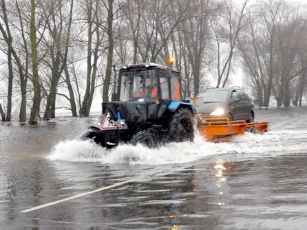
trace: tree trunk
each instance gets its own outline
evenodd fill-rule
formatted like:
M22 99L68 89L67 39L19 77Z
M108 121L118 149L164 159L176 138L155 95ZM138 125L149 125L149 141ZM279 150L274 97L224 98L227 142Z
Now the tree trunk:
M19 118L19 122L26 122L27 118L26 112L27 108L27 83L28 79L29 61L28 40L25 36L25 32L24 28L25 28L22 17L22 11L19 6L18 1L15 1L15 3L17 11L19 17L19 21L21 29L21 33L23 44L25 51L25 68L21 63L20 59L17 55L14 49L12 48L13 55L17 65L19 74L20 81L21 99L20 109Z
M290 83L288 79L287 79L284 85L284 92L283 103L285 107L289 107L290 105Z
M300 96L299 102L299 106L302 106L303 96L303 92Z
M266 89L264 89L264 102L263 106L265 107L269 107L271 93L272 87L272 83L273 77L270 77L268 84Z
M302 100L304 93L304 89L305 81L303 78L302 82L303 81L300 88L299 93L299 97L298 102L299 100L299 106L302 106Z
M31 11L30 32L31 50L32 70L32 78L34 94L33 101L29 122L31 124L35 124L38 122L39 116L40 106L41 96L41 92L39 80L38 69L37 45L36 30L36 20L35 16L36 12L36 2L35 0L31 0Z
M55 118L55 107L56 103L57 89L58 85L62 72L62 71L60 68L60 59L58 54L58 57L54 67L55 68L54 79L53 79L50 91L50 104L49 113L50 117L48 118ZM65 65L64 62L63 65Z
M293 101L293 105L296 106L298 106L299 101L301 96L303 92L303 75L304 71L302 71L302 76L300 76L300 77L297 84L295 97Z
M200 87L200 72L198 68L194 67L193 72L193 81L194 91L194 95L198 95Z
M80 116L83 117L89 116L89 112L88 103L90 95L91 78L92 66L92 28L93 24L92 19L92 9L93 11L92 1L88 1L90 2L87 2L87 14L88 26L88 30L87 53L87 74L86 89L82 103L79 113Z
M51 102L51 112L50 115L51 113L51 118L55 118L56 117L55 114L56 103L56 99L57 93L55 94L54 97L52 97ZM57 89L56 91L57 92Z
M300 105L301 107L302 102L302 98L304 93L305 83L307 75L306 66L305 64L307 64L306 61L306 57L305 59L304 55L302 55L300 56L301 64L301 68L302 70L301 75L299 79L297 88L294 102L292 103L296 106Z
M113 36L113 4L114 0L108 0L108 16L107 23L108 29L107 27L108 42L109 46L108 49L107 64L105 76L103 86L103 102L108 102L109 100L109 91L111 79L112 72L113 58L113 49L114 45Z
M67 65L65 65L65 70L64 68L65 75L65 79L69 93L69 96L72 114L73 117L77 117L77 110L75 100L73 89L71 83L70 77Z
M9 46L8 50L8 54L7 58L8 62L8 71L9 75L8 82L8 91L7 106L6 121L10 121L11 119L12 100L12 96L13 82L13 71L12 58L12 54L10 46ZM11 40L10 41L11 43Z
M1 23L0 24L0 30L7 45L10 51L12 56L14 57L18 70L20 79L21 97L21 104L20 108L19 121L21 122L25 122L26 120L26 96L28 73L28 55L29 53L27 47L27 41L25 38L24 27L21 15L21 11L18 4L18 0L15 3L19 17L20 24L21 28L21 33L24 47L26 51L26 55L25 59L26 59L25 69L16 51L12 45L12 38L10 34L10 30L7 17L5 2L5 0L1 0L1 3L3 15L4 22L5 20L6 32L5 30Z
M280 107L282 106L283 102L283 88L284 88L282 84L280 82L277 98L276 97L277 101L277 106Z
M20 77L20 79L24 79L20 81L21 89L21 101L19 117L19 122L26 122L27 117L26 116L26 101L27 103L26 96L27 91L26 93L27 80L23 78L25 77Z
M273 83L273 76L274 78L273 67L274 63L273 61L274 55L273 57L274 47L275 27L272 27L270 34L270 51L269 68L269 80L267 86L267 87L264 91L264 105L265 107L269 107L270 100Z
M50 118L54 118L55 116L55 104L57 89L58 84L61 74L59 71L60 67L60 59L58 54L54 63L52 63L52 73L51 84L49 93L47 97L46 110L45 108L44 119L46 120L50 120Z
M13 71L12 52L12 38L8 21L7 12L6 7L5 0L2 0L1 3L2 10L3 14L3 18L2 16L5 25L6 31L6 33L1 25L1 31L3 35L4 39L7 44L8 48L7 49L8 73L8 88L7 105L7 109L6 118L5 116L6 121L10 121L11 119L12 100L13 80Z
M263 93L262 89L261 84L257 79L256 81L256 87L257 97L258 105L259 107L263 107Z
M4 111L3 110L1 103L0 104L0 114L3 122L4 121L6 120Z

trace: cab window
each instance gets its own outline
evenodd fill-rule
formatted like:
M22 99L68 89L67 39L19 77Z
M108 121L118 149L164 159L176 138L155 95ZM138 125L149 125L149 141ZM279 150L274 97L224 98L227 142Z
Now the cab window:
M161 94L161 98L164 99L168 100L169 98L170 100L169 89L169 78L167 77L160 77Z
M171 79L172 99L174 101L180 101L181 97L180 92L180 86L179 77L179 73L175 72L174 71Z
M138 75L140 76L134 76L133 83L133 93L132 97L135 98L139 98L144 96L144 79L142 75Z
M140 71L123 71L120 76L120 100L123 101L131 101L136 100L140 98L155 98L157 95L157 81L155 75L155 70L142 70Z
M145 95L147 98L154 99L157 97L157 81L155 77L148 77L146 78L145 87Z

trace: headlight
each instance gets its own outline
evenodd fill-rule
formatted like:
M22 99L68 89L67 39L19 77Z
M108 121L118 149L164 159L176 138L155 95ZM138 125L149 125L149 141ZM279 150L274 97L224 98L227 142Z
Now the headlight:
M218 108L216 109L209 115L214 116L220 116L224 115L225 111L223 108Z

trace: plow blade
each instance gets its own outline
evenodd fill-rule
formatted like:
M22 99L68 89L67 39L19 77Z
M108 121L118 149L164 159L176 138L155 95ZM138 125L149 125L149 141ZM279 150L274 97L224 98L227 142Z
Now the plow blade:
M269 131L268 126L268 122L255 122L251 123L247 123L246 126L247 124L247 128L254 128L256 133L261 133L261 134L265 132L268 132Z
M259 133L263 133L268 131L268 122L258 122L248 123L244 120L231 120L228 118L209 118L199 115L197 119L198 119L198 129L201 134L207 141L218 142L232 141L231 140L234 135L241 135L246 132Z

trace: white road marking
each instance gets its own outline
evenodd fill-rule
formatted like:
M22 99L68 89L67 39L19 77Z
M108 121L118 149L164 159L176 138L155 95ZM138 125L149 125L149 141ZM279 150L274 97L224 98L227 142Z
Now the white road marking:
M87 192L76 195L66 198L48 203L41 205L28 209L20 211L22 213L26 213L34 211L45 208L46 207L52 206L57 204L62 203L75 199L92 194L106 190L121 186L122 185L130 183L135 181L135 179L130 179L132 180L128 180L121 182L120 182L107 186L103 187Z

